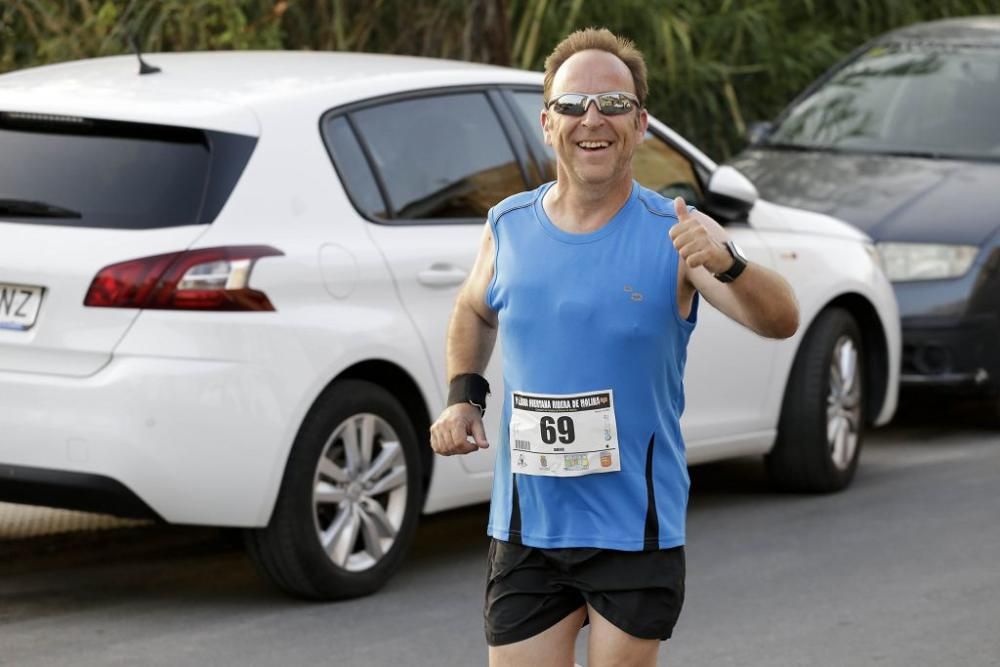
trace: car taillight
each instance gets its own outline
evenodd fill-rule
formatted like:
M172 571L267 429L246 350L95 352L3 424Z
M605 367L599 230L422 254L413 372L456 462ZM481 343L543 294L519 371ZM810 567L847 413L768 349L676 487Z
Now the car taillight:
M248 287L249 276L256 260L262 257L284 255L281 251L269 246L228 246L185 251L141 258L111 265L100 270L93 280L84 300L84 306L103 307L191 310L255 311L273 311L274 307L264 293Z

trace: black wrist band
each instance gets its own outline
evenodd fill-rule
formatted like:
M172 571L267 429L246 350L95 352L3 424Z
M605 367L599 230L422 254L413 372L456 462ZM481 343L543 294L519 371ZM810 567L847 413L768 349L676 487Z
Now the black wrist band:
M460 403L471 403L480 409L481 414L485 414L486 404L486 397L490 392L490 388L486 379L480 375L473 373L459 374L451 380L449 388L448 406Z

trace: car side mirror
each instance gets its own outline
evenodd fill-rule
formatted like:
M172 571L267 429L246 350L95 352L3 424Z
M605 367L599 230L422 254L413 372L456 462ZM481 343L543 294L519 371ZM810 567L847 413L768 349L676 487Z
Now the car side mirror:
M715 217L723 221L744 221L759 197L758 191L751 181L734 167L728 165L718 166L709 179L706 198L706 209Z
M770 133L774 126L773 122L765 121L758 121L750 123L746 132L746 139L751 145L755 145L766 137Z

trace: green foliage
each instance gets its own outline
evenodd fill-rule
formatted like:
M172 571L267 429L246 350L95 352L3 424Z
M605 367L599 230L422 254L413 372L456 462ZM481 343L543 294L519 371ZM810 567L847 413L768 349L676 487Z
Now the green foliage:
M47 0L7 0L0 10L0 71L54 62L129 52L129 38L134 35L142 49L167 51L216 49L280 48L284 47L278 6L274 2L238 0Z
M999 0L359 0L4 0L0 5L0 72L46 63L128 52L130 34L148 51L220 49L306 49L367 51L458 58L472 57L469 41L489 32L511 52L494 55L490 60L540 70L546 55L565 34L580 27L605 26L632 39L646 55L650 70L650 110L719 159L742 147L746 122L773 117L798 91L846 53L871 38L896 26L950 16L1000 13ZM471 31L466 19L487 4L508 16L507 26L478 26L482 30Z
M545 39L532 54L515 52L514 62L532 69L540 69L545 55L567 31L558 25L558 18L577 11L573 27L603 26L633 39L646 56L650 82L649 110L717 158L724 159L743 147L746 123L772 118L807 84L857 46L890 29L915 22L951 16L1000 13L1000 0L691 0L625 0L581 3L568 0L548 0L545 17L529 17L528 9L543 4L546 0L520 0L511 7L515 20L540 22Z

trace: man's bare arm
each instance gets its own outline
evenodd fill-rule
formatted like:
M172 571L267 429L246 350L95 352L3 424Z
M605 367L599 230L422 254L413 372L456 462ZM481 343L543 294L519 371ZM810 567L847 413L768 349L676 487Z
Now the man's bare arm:
M484 229L479 252L470 275L458 293L449 324L447 339L446 356L448 381L464 373L484 374L495 344L498 324L497 314L486 305L486 293L493 276L494 266L494 244L490 226L487 222ZM469 453L489 446L478 407L468 403L459 403L446 408L431 427L431 445L435 452L444 455ZM476 443L467 441L470 435Z
M756 263L750 262L738 279L730 283L722 283L712 274L727 271L733 260L723 245L728 234L713 220L701 212L688 212L683 200L679 197L674 203L679 222L672 227L669 234L684 261L679 268L678 303L689 303L695 289L719 311L762 336L773 338L788 338L797 331L799 319L797 300L788 282L779 274Z
M446 355L448 381L462 373L484 373L495 344L498 322L496 313L486 305L486 293L493 276L494 246L490 226L486 224L484 230L479 252L471 273L457 295L448 328Z

